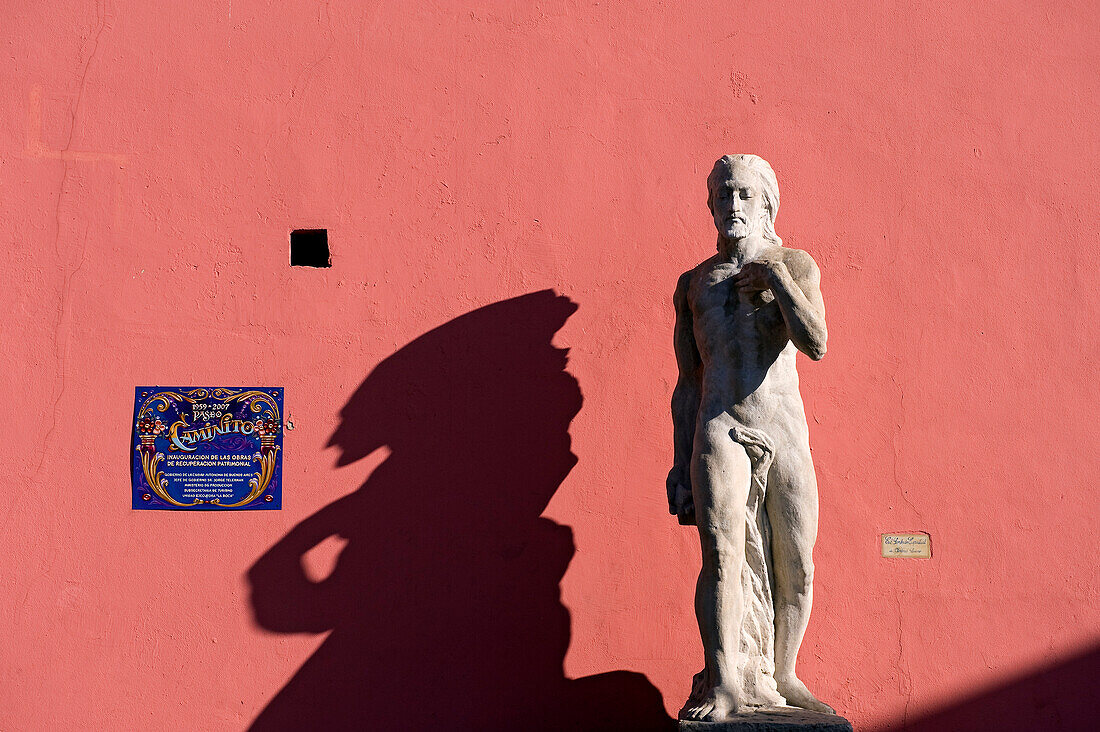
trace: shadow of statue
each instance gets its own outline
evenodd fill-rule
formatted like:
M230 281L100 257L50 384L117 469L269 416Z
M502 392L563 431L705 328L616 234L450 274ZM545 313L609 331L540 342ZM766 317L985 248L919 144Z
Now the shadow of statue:
M676 724L665 714L660 693L642 674L618 671L573 680L565 677L562 664L570 638L570 616L560 600L559 583L575 550L570 529L540 516L577 459L570 449L569 425L583 403L579 385L566 370L566 352L550 342L577 306L568 299L545 290L479 308L424 334L377 365L341 411L342 421L329 443L340 450L338 466L352 463L387 445L392 452L359 489L305 519L258 560L248 573L256 622L277 633L332 633L254 721L253 729L469 730L668 729ZM303 572L302 555L333 535L347 541L329 577L314 582Z

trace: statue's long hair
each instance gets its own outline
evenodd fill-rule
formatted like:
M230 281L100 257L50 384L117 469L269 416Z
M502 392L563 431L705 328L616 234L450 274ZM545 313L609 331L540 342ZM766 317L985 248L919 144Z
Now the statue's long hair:
M719 183L727 178L735 165L740 165L752 171L758 176L768 214L764 224L763 237L782 247L782 240L775 231L774 224L778 211L780 198L777 178L770 164L760 157L752 154L724 155L716 162L707 180L708 192L708 206L713 212L713 203L715 188Z

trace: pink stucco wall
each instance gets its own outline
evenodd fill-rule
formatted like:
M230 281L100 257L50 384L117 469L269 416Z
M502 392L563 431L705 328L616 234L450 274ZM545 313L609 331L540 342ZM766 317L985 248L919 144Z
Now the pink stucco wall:
M514 503L572 530L572 543L548 521L522 524L500 557L521 556L537 531L554 533L560 567L520 572L487 592L504 617L530 588L553 610L557 578L571 625L555 614L553 644L541 619L500 621L570 679L623 669L645 675L674 714L701 660L691 606L698 542L666 514L663 480L670 465L671 291L678 274L713 251L703 180L714 158L725 152L756 152L773 163L783 192L777 231L820 263L830 327L829 356L799 364L821 490L816 607L801 658L803 678L859 727L900 726L1011 683L1024 684L1012 704L1024 720L1073 721L1057 690L1047 706L1026 690L1029 677L1094 648L1100 636L1100 587L1094 549L1098 337L1097 108L1100 43L1091 2L949 3L918 10L898 3L334 2L7 2L0 28L0 233L4 238L0 394L0 729L243 729L296 677L331 627L358 628L340 658L400 687L403 704L418 700L444 725L455 702L526 658L523 653L468 658L477 638L446 646L439 659L399 639L377 651L406 594L430 607L437 566L464 566L473 583L499 560L463 565L459 551L479 551L463 527L475 522L486 546ZM127 466L133 387L145 384L283 385L295 429L285 435L284 511L229 514L131 512ZM357 430L398 416L403 398L354 399L361 381L393 353L404 383L451 368L403 345L442 325L441 348L463 353L463 379L514 367L479 344L487 321L498 339L533 317L549 318L583 397L572 423L534 378L497 409L515 420L507 432L460 415L441 375L442 411L428 404L400 428L407 474L390 469L387 491L359 490L387 450L337 468L340 446L325 447L354 402ZM257 625L247 572L298 523L349 493L356 503L335 521L361 569L339 587L342 619L282 623L278 596ZM576 466L527 505L522 460L502 458L494 446L520 444L526 422L569 427ZM302 693L321 709L420 728L370 689L324 685L341 674L330 665ZM288 231L327 227L334 260L328 271L288 267ZM932 561L879 558L880 531L930 531ZM547 288L577 304L536 297L538 313L448 323L483 306ZM419 430L434 437L423 458L463 463L463 494L448 493L447 465L414 480ZM330 571L342 542L329 537L305 561L314 578ZM446 592L438 614L417 606L441 639L463 600ZM411 542L395 528L419 513L440 531ZM506 462L512 494L495 483ZM391 430L363 449L394 445Z

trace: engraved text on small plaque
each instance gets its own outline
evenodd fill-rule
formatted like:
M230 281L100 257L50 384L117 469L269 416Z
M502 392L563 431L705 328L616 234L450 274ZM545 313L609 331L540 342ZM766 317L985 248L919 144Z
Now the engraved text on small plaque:
M931 558L931 545L930 536L926 533L887 533L881 535L881 552L883 557L890 558L912 558L927 559Z

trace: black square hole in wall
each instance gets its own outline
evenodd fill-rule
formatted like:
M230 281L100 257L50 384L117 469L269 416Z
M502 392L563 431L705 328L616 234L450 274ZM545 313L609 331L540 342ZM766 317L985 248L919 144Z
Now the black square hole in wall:
M290 262L292 266L323 267L331 267L331 261L328 244L326 229L302 229L292 231L290 238Z

